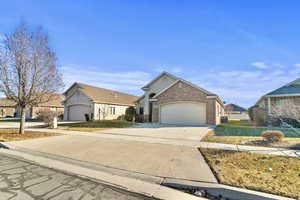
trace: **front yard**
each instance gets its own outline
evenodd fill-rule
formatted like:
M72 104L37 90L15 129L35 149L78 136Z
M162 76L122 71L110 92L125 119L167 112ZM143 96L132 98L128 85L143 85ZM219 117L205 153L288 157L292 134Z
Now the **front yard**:
M23 134L19 134L18 131L20 130L16 129L0 129L0 142L5 142L21 140L39 138L53 136L57 136L62 134L51 133L43 132L31 131L25 130L25 133Z
M252 136L219 136L215 135L214 131L212 130L200 141L205 142L223 143L226 144L253 145L271 147L277 147L295 149L300 149L300 138L283 138L283 141L278 143L266 143L264 142L262 137Z
M221 183L223 184L245 188L294 198L300 198L300 159L298 158L252 153L221 150L205 149L201 149L201 151L210 166Z
M67 130L82 131L88 131L86 132L101 130L109 129L114 128L122 128L129 127L135 125L135 123L126 121L118 120L98 120L96 121L81 122L75 123L66 123L59 125L59 128Z

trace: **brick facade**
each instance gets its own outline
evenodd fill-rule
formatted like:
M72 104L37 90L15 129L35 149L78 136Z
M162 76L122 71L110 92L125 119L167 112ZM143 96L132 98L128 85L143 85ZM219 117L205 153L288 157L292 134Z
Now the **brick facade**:
M152 122L159 122L159 109L160 105L175 102L180 102L184 101L189 102L196 102L205 103L206 105L206 116L207 124L214 125L216 124L216 99L212 98L212 99L207 98L207 94L192 86L182 81L179 81L171 87L169 88L158 96L157 95L157 100L153 102L152 117Z

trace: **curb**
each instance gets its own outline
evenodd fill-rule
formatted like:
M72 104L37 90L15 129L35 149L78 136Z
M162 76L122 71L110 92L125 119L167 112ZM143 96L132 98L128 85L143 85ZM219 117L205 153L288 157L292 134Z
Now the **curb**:
M50 168L63 171L69 173L76 174L85 177L95 179L105 184L135 193L138 193L152 198L164 200L200 200L204 200L204 198L198 197L161 185L140 180L132 178L124 177L100 171L78 166L47 158L40 156L35 156L15 150L10 150L2 148L1 147L0 152L10 155L20 157L27 160L37 163L40 165Z

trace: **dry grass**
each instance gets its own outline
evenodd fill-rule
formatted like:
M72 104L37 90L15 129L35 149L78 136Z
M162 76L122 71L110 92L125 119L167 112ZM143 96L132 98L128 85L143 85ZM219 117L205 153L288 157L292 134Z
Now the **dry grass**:
M215 135L213 130L209 132L201 141L206 142L222 143L229 144L241 144L242 141L250 141L259 140L263 140L263 137L245 136L217 136ZM283 142L285 142L290 143L288 142L295 143L300 142L300 138L283 138Z
M217 176L220 182L224 184L265 192L295 198L300 198L300 159L298 158L280 156L259 154L253 153L228 151L224 150L202 149L200 150Z
M251 120L229 120L228 123L224 123L220 124L220 126L233 127L253 127L253 124L249 121Z
M50 133L45 132L29 131L25 130L25 132L24 134L20 134L18 133L18 129L0 129L0 142L6 142L20 140L30 139L37 138L53 136L57 136L62 134Z
M103 130L107 130L111 128L94 128L90 127L92 128L88 127L66 127L60 126L59 129L74 131L90 132Z

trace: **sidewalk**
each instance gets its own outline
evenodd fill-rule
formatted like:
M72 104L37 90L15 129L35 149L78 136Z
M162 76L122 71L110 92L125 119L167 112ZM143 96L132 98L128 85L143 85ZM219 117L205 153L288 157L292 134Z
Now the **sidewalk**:
M281 148L258 147L258 146L237 145L231 144L214 143L206 142L194 141L170 139L160 138L146 137L137 136L121 135L105 133L97 132L99 133L88 132L72 131L56 129L45 129L31 128L27 130L36 131L42 131L46 132L59 133L69 135L80 135L98 137L103 138L114 139L118 139L132 141L137 141L149 143L164 144L181 146L185 146L197 148L208 148L228 150L245 152L249 152L267 154L286 156L296 157L300 157L300 150L292 150Z

